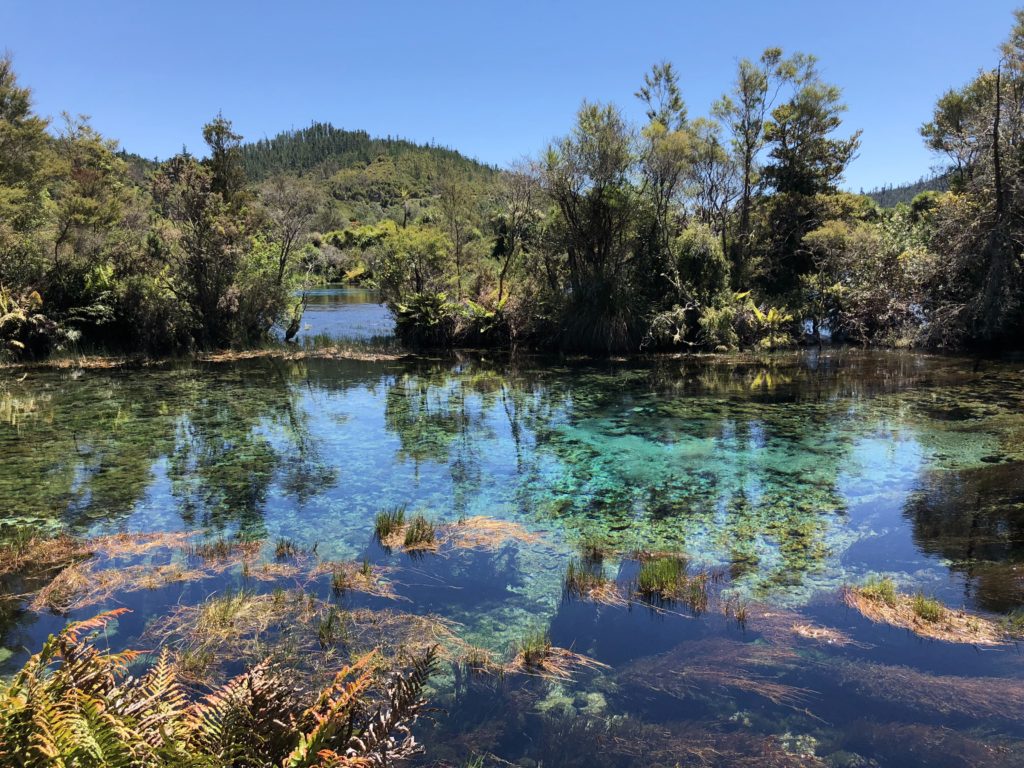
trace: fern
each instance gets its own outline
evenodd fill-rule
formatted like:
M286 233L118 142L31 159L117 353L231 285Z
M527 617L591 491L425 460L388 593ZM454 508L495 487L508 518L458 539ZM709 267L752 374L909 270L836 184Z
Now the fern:
M70 626L49 638L0 695L0 764L17 768L195 768L378 768L421 751L410 730L424 704L422 692L436 665L436 650L413 662L408 674L393 673L378 691L380 659L375 652L340 670L331 684L321 691L309 690L291 681L292 675L268 663L259 664L201 698L184 686L170 655L164 650L141 677L129 675L129 666L141 657L137 651L113 653L94 646L95 635L124 611L118 609Z

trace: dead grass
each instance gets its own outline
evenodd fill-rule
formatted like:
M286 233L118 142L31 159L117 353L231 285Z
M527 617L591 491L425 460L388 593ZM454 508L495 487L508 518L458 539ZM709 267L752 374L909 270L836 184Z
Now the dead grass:
M227 350L202 354L195 358L201 362L227 362L263 358L276 358L290 361L312 359L341 359L373 362L380 361L393 361L405 359L412 356L408 353L397 353L377 352L356 346L332 345L313 349L273 347L245 350Z
M520 674L541 677L546 679L571 680L576 672L587 669L593 670L608 669L608 666L589 657L561 647L548 645L545 649L520 650L514 657L501 668L502 673L507 675Z
M200 362L227 362L263 358L276 358L286 360L327 359L342 359L374 362L402 360L411 357L409 353L377 352L357 346L333 345L315 349L272 347L244 350L225 350L198 354L184 359ZM38 361L0 361L0 370L101 370L125 368L135 369L160 366L184 358L166 357L152 357L140 355L65 355Z
M468 549L494 551L510 542L527 543L536 543L542 540L541 535L528 531L523 525L513 522L500 520L485 516L474 516L452 523L433 524L433 536L426 537L421 530L412 531L412 526L419 525L422 529L421 516L414 515L394 525L381 540L381 545L390 550L404 552L426 552L441 553L451 550Z
M35 594L29 604L30 609L37 611L49 610L61 614L111 601L116 595L146 589L155 589L172 583L198 580L208 575L201 569L191 569L181 564L157 565L140 565L116 568L98 568L94 560L67 567Z
M45 572L66 567L77 560L86 559L93 556L94 548L90 542L67 535L44 537L31 534L23 534L12 537L10 541L0 546L0 578L12 575L19 575L28 568L34 573L43 576Z
M890 704L897 703L915 710L947 716L959 716L978 721L998 720L1016 723L1024 722L1024 680L989 677L965 677L953 675L937 675L902 666L847 659L830 661L825 663L841 683L860 693Z
M896 592L883 600L870 591L850 586L843 591L844 602L872 621L906 629L920 636L955 643L966 643L983 646L995 646L1007 643L1006 627L999 622L967 611L947 608L935 611L929 600L930 609L927 613L921 610L922 597Z
M386 577L387 569L345 562L321 561L310 553L298 552L276 560L260 560L263 543L257 540L224 539L206 540L193 531L134 535L118 534L81 540L68 536L49 538L23 538L6 546L0 561L0 575L21 574L31 567L33 576L28 585L29 591L21 596L33 610L63 613L111 601L121 594L162 587L174 583L202 581L237 569L248 581L263 582L292 581L294 586L305 587L326 575L345 584L346 589L389 599L397 599L393 585ZM120 561L147 557L155 553L170 555L172 562L126 564Z
M808 621L805 616L797 612L788 610L768 610L756 605L750 610L749 619L751 628L773 642L782 645L790 643L793 636L824 646L849 647L868 649L871 645L853 639L846 633L836 628L819 625Z
M189 678L197 682L209 682L223 675L223 663L254 662L267 658L285 665L298 676L314 679L328 678L338 664L371 649L379 649L397 665L403 657L420 655L437 646L441 657L454 662L462 658L472 647L459 638L452 623L435 616L410 614L391 610L344 609L328 601L320 600L298 589L259 594L248 591L217 594L199 605L184 605L152 624L146 634L156 642L173 649Z
M682 699L697 698L716 688L739 690L759 696L775 704L803 711L813 691L783 682L776 677L799 666L800 658L791 647L763 643L743 642L710 638L684 643L663 654L639 661L626 667L619 676L624 680Z

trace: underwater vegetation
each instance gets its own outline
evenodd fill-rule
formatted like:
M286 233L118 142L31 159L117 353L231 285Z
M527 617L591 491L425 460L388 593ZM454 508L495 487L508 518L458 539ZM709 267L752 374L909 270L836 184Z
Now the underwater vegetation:
M1024 766L1024 669L1013 640L1024 632L1020 465L1024 434L1024 373L1010 366L944 358L842 353L716 361L479 360L475 358L377 361L256 358L125 371L27 371L28 379L0 384L0 492L11 504L0 526L0 674L10 675L66 624L121 605L132 608L104 626L100 649L153 649L131 663L132 676L143 676L164 651L193 701L263 663L289 670L289 681L311 694L331 685L337 671L376 651L372 665L382 681L435 647L437 667L423 693L432 711L413 728L428 752L412 766L639 766Z

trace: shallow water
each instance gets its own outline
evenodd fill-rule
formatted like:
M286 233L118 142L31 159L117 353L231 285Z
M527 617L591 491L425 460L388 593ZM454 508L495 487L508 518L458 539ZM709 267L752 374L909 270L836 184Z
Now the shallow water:
M760 361L572 362L542 359L446 359L391 362L262 360L129 371L36 372L0 380L0 488L3 524L90 533L197 529L291 540L327 558L357 558L392 567L399 601L355 600L451 620L462 638L501 653L529 630L546 629L552 641L608 666L579 671L572 681L508 680L482 687L438 685L437 702L446 712L420 728L428 758L462 766L474 754L491 754L520 765L790 764L861 765L1024 765L1024 662L1015 646L987 650L928 640L870 622L842 604L840 589L886 573L907 590L997 617L1024 605L1024 373L1022 366L907 354L843 351L777 356ZM603 568L625 586L635 577L634 551L670 551L714 572L720 606L730 599L752 607L745 627L714 608L698 615L685 607L599 606L563 595L564 568L583 540L598 540L612 552ZM542 537L536 543L510 543L493 552L462 550L414 558L380 549L371 536L376 511L399 504L447 522L480 514L518 522ZM132 646L152 618L226 584L164 587L117 599L135 612L121 621L115 642ZM65 618L20 609L0 615L0 672L10 672ZM790 631L802 622L836 628L853 640L851 645L808 642ZM783 684L793 697L774 702L758 682Z

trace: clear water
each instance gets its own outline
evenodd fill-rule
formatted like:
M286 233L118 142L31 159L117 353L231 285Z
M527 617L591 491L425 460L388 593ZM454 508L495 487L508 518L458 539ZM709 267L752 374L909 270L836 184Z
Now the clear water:
M394 321L387 309L380 302L379 294L373 290L332 284L307 291L308 302L296 341L316 337L328 337L339 340L362 341L394 335Z
M365 558L394 567L401 609L450 618L466 640L500 651L532 628L545 627L553 642L609 665L562 681L511 678L482 690L438 689L435 722L420 726L429 759L462 766L475 754L492 754L518 765L1024 765L1024 660L1015 646L992 650L928 640L868 621L842 604L840 588L881 572L947 603L998 616L1024 605L1024 372L1021 365L902 354L844 351L780 356L756 362L427 359L380 362L270 359L140 370L6 373L0 383L0 522L87 533L196 529L288 538L331 558ZM593 605L563 596L563 573L581 540L596 538L618 551L673 551L723 573L721 590L758 608L745 628L714 610L701 615ZM398 503L442 521L479 514L516 521L542 536L537 544L509 544L496 553L462 550L440 557L387 554L371 541L375 513ZM0 613L0 672L9 672L66 618L20 608ZM118 599L136 610L119 628L117 642L132 646L152 616L209 593L189 585ZM839 629L856 642L839 648L776 631L802 621ZM737 675L802 690L799 702L776 702L734 680ZM624 583L635 573L635 562L624 556L605 564Z

